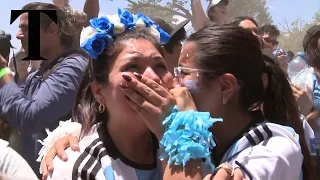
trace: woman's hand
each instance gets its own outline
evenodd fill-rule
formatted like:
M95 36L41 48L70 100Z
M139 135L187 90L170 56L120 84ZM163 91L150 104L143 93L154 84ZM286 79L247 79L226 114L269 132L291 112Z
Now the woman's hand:
M131 77L127 73L123 74L123 78L127 81L126 85L124 84L120 84L123 91L126 96L127 101L132 108L141 116L146 124L149 128L156 136L160 141L163 134L164 128L162 122L171 112L173 108L176 103L175 99L171 93L165 88L153 80L145 76L135 73L134 72L135 78Z
M53 165L53 159L57 156L63 161L67 161L68 159L67 155L66 155L65 151L69 146L74 151L79 151L79 144L78 139L76 136L68 135L64 135L66 136L62 137L55 141L54 145L51 147L47 154L44 158L42 162L42 168L41 166L42 172L42 180L46 180L48 175L48 173L53 173L54 168Z
M183 87L177 87L170 90L170 93L175 97L177 106L179 111L185 111L192 110L196 111L197 109L193 99L188 89L189 88Z
M211 174L207 175L204 179L205 180L246 180L242 172L239 168L237 168L233 170L232 166L228 163L223 163L225 164L222 164L220 169L218 171L214 176Z
M292 90L295 97L297 103L300 108L300 113L304 115L307 115L311 110L313 105L312 94L312 90L310 88L304 89L296 85L292 84L291 83Z

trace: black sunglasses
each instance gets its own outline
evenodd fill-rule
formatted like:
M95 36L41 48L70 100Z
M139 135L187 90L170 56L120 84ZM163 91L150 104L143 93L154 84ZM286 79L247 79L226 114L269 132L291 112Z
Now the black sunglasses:
M269 37L266 37L262 38L266 43L274 45L278 45L280 43L278 41Z

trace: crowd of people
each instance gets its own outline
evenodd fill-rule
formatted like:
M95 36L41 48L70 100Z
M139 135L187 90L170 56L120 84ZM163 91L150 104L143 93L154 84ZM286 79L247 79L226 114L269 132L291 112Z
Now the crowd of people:
M228 0L211 0L206 12L199 0L191 0L191 9L195 19L195 31L188 37L185 28L189 19L174 27L163 19L121 9L116 14L99 17L99 0L86 0L82 11L72 9L68 0L53 0L52 3L33 2L23 6L21 10L55 10L57 14L57 23L44 13L40 17L40 56L48 60L24 60L29 51L28 24L28 13L23 13L19 20L19 30L16 36L21 42L21 48L15 53L10 42L11 34L0 31L0 164L0 179L25 180L45 179L52 180L70 179L153 180L189 179L240 180L313 180L320 179L320 25L315 25L308 30L302 42L304 52L295 53L281 48L278 41L280 32L274 24L260 25L251 17L237 17L228 22ZM312 86L304 87L294 83L288 73L288 65L298 57L302 58L312 73ZM9 60L10 52L14 56Z

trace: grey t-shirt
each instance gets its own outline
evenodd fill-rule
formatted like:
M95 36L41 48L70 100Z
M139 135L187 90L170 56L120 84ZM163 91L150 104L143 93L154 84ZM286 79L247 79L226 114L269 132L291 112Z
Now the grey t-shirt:
M8 142L1 139L0 140L0 173L5 175L7 177L4 179L17 180L35 180L39 179L37 177L27 162L16 152L12 149L13 148L8 147Z

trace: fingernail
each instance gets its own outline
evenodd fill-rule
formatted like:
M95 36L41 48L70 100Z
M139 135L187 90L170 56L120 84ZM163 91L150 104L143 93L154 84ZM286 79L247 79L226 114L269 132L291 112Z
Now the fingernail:
M133 73L138 80L142 79L142 75L139 74L135 72Z
M125 74L122 75L123 77L127 82L131 82L132 80L133 79L129 76Z
M127 89L129 87L127 85L120 83L119 84L122 89Z

